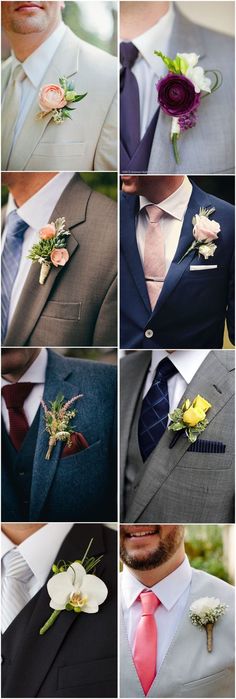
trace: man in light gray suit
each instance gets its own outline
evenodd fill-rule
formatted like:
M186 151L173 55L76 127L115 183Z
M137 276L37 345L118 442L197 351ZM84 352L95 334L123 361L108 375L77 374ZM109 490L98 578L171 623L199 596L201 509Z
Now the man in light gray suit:
M2 342L7 346L29 345L34 346L116 346L116 204L111 199L91 189L80 177L78 173L46 173L14 173L7 172L3 175L4 183L8 185L11 194L9 198L3 235L2 270ZM64 246L69 254L65 266L51 266L48 276L43 284L39 284L40 265L28 258L32 246L40 241L39 232L50 222L55 222L60 217L65 217L65 225L69 233ZM14 265L11 259L14 252Z
M234 351L184 350L173 351L153 350L153 352L131 352L121 361L121 522L155 522L157 518L161 522L234 522ZM184 431L176 432L168 430L170 412L181 406L186 399L193 400L199 395L211 405L207 412L207 425L192 445Z
M225 582L202 571L191 568L184 549L184 526L156 525L121 525L121 559L125 565L121 577L120 671L121 676L120 697L234 697L234 588ZM208 598L207 604L210 608L214 602L224 605L222 614L213 625L212 652L208 652L206 629L193 624L190 618L190 605L202 598ZM147 613L147 607L153 604L153 610ZM145 641L142 634L149 628Z
M122 63L121 84L121 101L123 89L123 71L129 72L130 87L127 91L121 114L121 172L126 173L146 172L159 174L192 173L198 174L209 173L234 173L234 42L231 37L195 24L182 15L176 6L176 2L132 2L121 2L121 39L130 44L129 62ZM182 132L179 141L180 163L175 162L170 136L172 118L158 108L156 83L169 72L161 59L155 55L153 51L160 51L174 60L177 53L196 53L199 58L199 66L205 70L216 69L222 74L223 82L220 88L202 100L197 113L197 123L195 127ZM138 110L133 93L129 104L130 89L136 90L140 109L140 123L136 125L138 135L134 143L135 121ZM199 15L202 21L202 3L199 1ZM214 15L214 7L219 4L212 2L212 15ZM129 138L128 119L131 125ZM215 78L209 73L212 83Z

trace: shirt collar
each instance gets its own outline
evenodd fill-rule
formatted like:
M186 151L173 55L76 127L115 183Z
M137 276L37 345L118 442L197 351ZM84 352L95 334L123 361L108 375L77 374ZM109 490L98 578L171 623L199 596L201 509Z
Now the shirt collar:
M166 213L177 220L182 221L186 212L187 207L191 196L192 190L192 185L190 181L186 175L183 181L179 187L168 197L157 204L155 204L158 208L163 210ZM140 202L140 213L142 209L148 205L153 203L141 195L139 198Z
M51 523L44 526L26 539L18 547L2 532L2 558L13 548L17 548L20 552L32 571L39 583L43 585L47 578L52 565L55 561L59 549L63 541L73 526L73 523Z
M157 23L145 32L132 40L132 42L140 52L140 56L137 60L144 58L151 67L155 75L159 78L166 71L162 59L155 55L154 51L158 50L165 54L167 54L169 42L173 27L175 18L175 13L172 1L167 12Z
M192 570L186 555L183 563L174 571L162 580L150 588L156 595L164 607L169 611L175 604L190 584L192 576ZM123 600L126 608L130 608L134 603L141 592L145 587L129 570L125 565L124 567L122 577L122 590Z
M167 356L177 369L187 384L191 382L194 376L207 356L209 354L210 350L190 350L176 350L170 354L165 350L152 350L152 358L150 368L150 372L154 373L160 361Z
M22 64L13 54L12 73L17 64L21 64L23 68L27 77L35 88L39 86L58 46L66 30L66 25L61 21L59 25L54 31L31 55L27 57L25 61Z
M48 356L46 348L42 348L39 354L35 360L18 381L18 383L25 382L31 382L35 384L44 384L45 382L46 371ZM2 386L8 385L11 383L2 377Z
M74 172L60 172L54 177L35 194L26 201L21 207L17 208L13 198L10 193L7 206L6 217L7 217L11 211L17 209L18 214L29 226L35 230L40 230L40 228L48 223L49 220L55 205L67 185L74 175Z

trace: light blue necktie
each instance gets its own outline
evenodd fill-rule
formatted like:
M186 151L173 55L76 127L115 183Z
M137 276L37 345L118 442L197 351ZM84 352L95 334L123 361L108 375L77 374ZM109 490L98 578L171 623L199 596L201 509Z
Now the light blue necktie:
M14 210L9 215L7 219L7 225L6 238L2 255L1 264L1 281L2 303L1 333L3 342L7 332L9 311L12 291L19 267L21 258L23 241L25 232L28 227L28 224L20 218L16 210Z

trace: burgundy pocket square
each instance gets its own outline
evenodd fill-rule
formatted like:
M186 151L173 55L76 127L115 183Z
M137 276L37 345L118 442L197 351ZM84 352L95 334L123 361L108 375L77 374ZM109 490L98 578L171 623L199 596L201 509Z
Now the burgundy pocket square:
M66 444L63 449L61 454L61 458L74 455L75 454L88 448L90 446L89 445L86 439L82 433L78 432L75 432L71 434L71 445L69 446Z

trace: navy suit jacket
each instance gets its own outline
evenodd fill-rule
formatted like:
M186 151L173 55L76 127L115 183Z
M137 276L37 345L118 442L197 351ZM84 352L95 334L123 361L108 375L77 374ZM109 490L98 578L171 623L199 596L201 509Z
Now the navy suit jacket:
M29 513L29 521L116 521L117 515L116 502L117 498L116 439L116 371L115 367L91 361L65 358L48 349L48 361L43 399L47 406L60 392L67 401L76 395L83 394L83 398L72 405L78 410L73 422L74 431L81 432L89 444L88 448L73 455L60 458L64 443L57 441L49 461L45 459L49 436L45 429L44 411L40 405L38 436L33 447L34 455L32 467L32 476ZM7 464L3 464L2 477L2 494L5 517L7 521L20 521L22 517L15 496L15 489L8 474ZM30 431L26 437L29 441Z
M121 194L121 256L120 260L121 318L121 348L149 348L221 348L223 343L224 326L226 318L230 340L234 343L234 207L230 204L206 193L193 184L193 190L185 216L179 241L176 252L167 274L155 308L151 310L143 269L136 241L136 220L138 212L139 198L135 195ZM221 227L214 256L206 260L195 251L188 254L179 265L178 262L193 242L193 232L192 217L199 213L200 207L215 207L215 213L210 217L219 223ZM192 264L197 265L217 265L217 269L207 270L189 271ZM149 330L148 336L144 334Z

